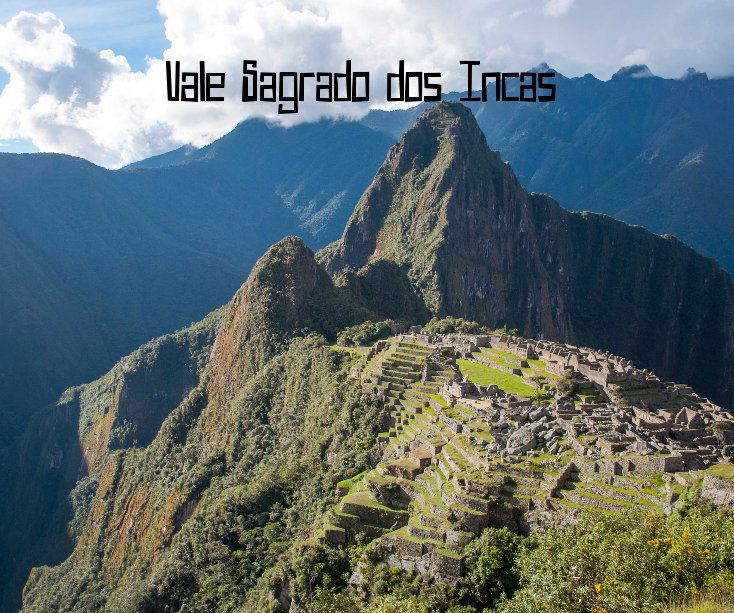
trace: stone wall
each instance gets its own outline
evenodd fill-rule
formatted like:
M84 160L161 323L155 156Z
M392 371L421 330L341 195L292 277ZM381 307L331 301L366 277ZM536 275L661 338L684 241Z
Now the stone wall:
M718 506L728 506L734 508L734 480L722 478L710 475L706 475L703 480L701 492L701 497L709 501Z

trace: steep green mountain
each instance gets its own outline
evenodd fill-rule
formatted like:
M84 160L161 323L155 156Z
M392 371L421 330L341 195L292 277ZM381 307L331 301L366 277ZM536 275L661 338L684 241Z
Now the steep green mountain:
M340 240L315 255L300 238L286 237L268 249L224 310L187 329L144 347L100 380L73 390L42 411L16 444L2 452L2 547L13 555L3 571L5 609L18 604L20 583L32 565L22 596L24 610L124 611L223 610L272 611L333 596L321 611L352 610L357 606L343 590L352 575L364 591L399 589L403 576L384 565L422 568L411 590L432 573L442 580L478 570L472 556L483 556L481 531L489 525L521 532L578 522L578 511L655 512L655 535L664 535L662 511L685 507L691 487L726 505L730 477L718 462L734 454L734 425L725 412L683 385L669 384L615 355L550 342L597 334L602 350L624 342L639 353L690 344L692 377L705 345L713 372L725 379L731 360L732 280L719 266L676 241L597 215L567 213L548 197L528 194L496 152L491 152L469 109L447 102L428 111L391 151L359 203ZM427 334L379 340L361 348L333 344L390 329L388 318L419 324L434 315L454 317L426 325ZM731 569L731 546L711 540L707 523L706 545L720 561L698 574L693 585ZM497 322L549 340L537 343L486 330ZM668 580L678 594L689 588L682 571ZM463 602L460 594L446 593L443 602ZM464 336L434 336L460 329Z
M28 609L178 610L184 603L197 609L239 602L296 536L305 536L334 499L333 484L367 466L377 432L385 426L383 409L348 376L350 354L329 349L319 332L329 335L370 315L330 280L300 239L286 238L265 253L223 314L216 313L189 329L146 345L97 382L68 391L59 402L40 413L33 427L3 458L11 500L4 496L5 550L15 553L2 570L11 581L5 592L5 608L12 606L18 596L16 581L29 571L28 563L62 563L52 568L35 569L25 590L24 603ZM63 540L67 520L76 547L67 559L69 539ZM136 381L149 400L140 411ZM40 443L43 451L30 462L28 449ZM26 478L18 481L8 475L21 468ZM24 549L24 539L30 539L37 547ZM65 497L73 486L71 510ZM53 552L43 548L50 542L57 547ZM50 485L39 492L38 483Z
M392 141L389 136L350 122L322 122L285 129L250 120L211 145L191 153L185 164L108 171L81 160L59 155L0 155L0 447L12 440L28 419L28 411L55 399L65 387L101 375L115 360L150 338L188 324L227 301L239 285L243 275L270 244L291 233L303 234L312 246L323 246L339 233Z
M493 327L505 324L530 337L553 339L605 349L627 357L667 378L689 383L710 397L731 406L734 400L734 285L730 276L714 261L700 255L673 237L661 237L598 214L566 212L549 196L525 192L509 166L488 145L470 110L457 103L441 103L426 111L393 149L354 211L341 239L324 250L323 260L330 271L359 270L377 261L391 262L405 272L432 314L459 316ZM391 290L386 288L385 299L390 300Z
M569 210L602 212L624 221L643 226L656 233L671 233L702 253L718 260L731 273L734 269L734 214L731 207L734 179L728 167L734 155L734 124L731 119L734 78L707 79L707 75L690 70L680 79L655 78L643 65L624 68L606 82L589 75L573 78L557 77L557 101L540 104L496 103L492 94L488 102L467 102L493 149L500 151L527 190L550 194ZM373 111L363 120L366 124L399 137L426 107L422 106L402 111ZM448 94L447 99L458 100L459 94Z
M98 469L115 449L138 448L148 445L156 436L164 419L197 385L208 359L221 316L221 309L188 329L153 340L120 361L111 371L97 381L65 391L58 401L35 413L24 433L15 443L0 452L0 521L4 527L0 535L0 548L4 552L0 564L0 602L3 611L17 609L21 589L32 565L42 563L59 563L68 556L82 528L98 483Z

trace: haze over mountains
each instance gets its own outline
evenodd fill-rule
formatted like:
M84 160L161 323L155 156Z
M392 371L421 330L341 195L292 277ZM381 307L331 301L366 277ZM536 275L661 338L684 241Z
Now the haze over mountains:
M198 151L197 161L163 169L108 171L77 158L59 155L0 155L0 416L0 446L10 440L25 423L28 411L54 399L64 388L101 374L125 353L154 336L180 328L226 302L265 248L290 232L303 235L316 248L338 237L360 194L367 185L393 139L356 123L322 122L284 129L251 120L210 146Z
M211 145L198 150L185 147L114 172L63 155L0 155L0 375L0 446L20 433L30 410L54 399L66 387L99 375L123 354L153 336L181 327L225 302L266 247L286 234L302 234L308 245L317 249L338 237L355 204L392 143L424 109L420 107L404 111L372 112L361 123L322 122L286 129L271 127L260 121L249 121ZM469 103L491 146L510 162L521 183L532 190L550 193L566 208L600 211L659 232L670 232L734 270L732 195L734 179L726 164L732 159L734 79L710 80L696 72L679 81L650 77L640 67L625 70L606 83L589 76L559 80L558 101L549 104Z

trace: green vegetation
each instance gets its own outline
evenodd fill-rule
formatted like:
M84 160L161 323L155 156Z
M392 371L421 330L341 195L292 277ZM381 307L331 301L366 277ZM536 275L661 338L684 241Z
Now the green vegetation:
M458 318L450 317L438 318L434 317L423 327L423 331L427 334L431 335L438 334L459 333L474 334L489 334L491 330L474 321L468 321L462 318Z
M558 393L562 395L573 396L577 390L577 386L572 372L567 371L560 379L556 380L556 388Z
M337 336L337 344L349 347L370 345L380 339L386 338L390 335L391 327L395 322L392 320L378 321L380 322L368 321L348 327L341 331Z
M490 354L494 354L515 361L519 360L524 359L513 353L495 348L491 348L482 348L482 350Z
M355 347L341 346L336 344L328 345L329 349L346 353L350 355L354 359L364 356L367 352L367 348L361 347Z
M456 362L462 374L468 376L469 380L483 386L496 385L507 392L528 398L535 396L535 389L523 382L521 377L504 372L479 363L464 359L457 359Z
M504 529L488 528L464 549L465 576L454 588L387 566L380 562L380 545L367 548L363 564L364 581L353 592L338 586L320 590L310 601L302 601L310 611L335 612L345 610L361 612L394 611L450 611L466 613L492 610L501 613L548 613L562 611L570 613L648 611L652 612L699 613L731 610L725 607L715 608L720 602L730 607L734 593L734 513L696 507L684 516L678 515L668 518L653 514L588 512L577 525L522 538Z
M722 462L711 467L706 470L707 474L721 478L728 479L734 479L734 464L727 462Z
M578 488L578 492L581 496L589 498L595 500L613 505L626 507L633 508L634 504L627 501L598 494L594 492L585 490L584 488Z
M105 500L97 495L81 532L83 545L73 556L57 567L35 569L27 583L25 607L34 612L55 608L149 610L204 610L237 608L241 602L267 600L267 588L255 589L261 576L266 585L278 559L290 546L308 538L327 509L334 504L336 483L365 469L379 431L384 428L384 414L346 373L351 361L343 354L329 350L320 337L293 340L286 352L272 359L235 398L221 406L212 400L206 407L198 394L172 412L149 448L116 452L100 470L98 491L109 484L110 471L124 464L114 494ZM105 533L106 527L120 521L127 505L143 504L128 530ZM344 552L318 549L331 560L323 566L324 579L343 566ZM312 573L297 560L308 560L314 550L300 544L288 559L304 573ZM167 538L158 525L147 527L145 517L159 517L175 532ZM322 584L312 578L304 581L313 589ZM175 519L183 513L193 514L187 522Z
M632 611L663 611L669 603L684 600L702 591L717 591L731 579L734 566L734 518L730 512L714 512L697 509L685 517L676 516L668 520L656 515L588 515L575 527L563 530L552 530L528 540L517 559L515 570L519 578L520 589L499 609L506 612L535 611L606 611L610 613Z
M165 419L197 384L208 362L212 346L224 309L218 309L202 321L182 330L150 341L119 361L107 374L87 384L69 389L54 403L36 413L19 447L3 450L0 460L5 469L0 472L0 490L3 494L0 510L0 552L0 610L20 608L20 592L31 568L51 559L61 560L70 554L74 540L82 534L96 493L99 467L111 451L148 446L155 437ZM25 447L33 450L34 462L18 451ZM57 457L58 467L50 472L48 458ZM86 465L91 473L79 481L80 469Z
M345 488L346 490L351 491L353 487L357 482L361 481L367 472L366 470L365 470L350 478L348 478L338 482L337 486L341 488ZM379 434L384 434L383 432Z
M669 609L666 613L734 613L734 593L732 593L732 585L734 585L734 577L730 577L728 586L721 585L714 595L702 594L697 594L688 601L673 607Z
M483 606L493 606L501 597L511 595L517 587L517 577L513 570L521 539L506 528L497 529L488 527L479 537L475 539L465 548L464 557L466 568L466 579L471 595L471 599L475 604Z
M459 606L455 603L462 599L462 591L448 584L417 573L389 567L379 561L380 547L367 552L367 562L362 570L364 579L354 591L340 590L320 589L309 603L307 610L311 613L436 613L443 611L454 613L470 613L476 609Z

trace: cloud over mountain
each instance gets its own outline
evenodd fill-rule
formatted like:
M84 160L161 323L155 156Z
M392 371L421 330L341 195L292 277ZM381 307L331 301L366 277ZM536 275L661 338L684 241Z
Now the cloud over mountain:
M655 75L678 76L691 64L713 76L732 72L734 8L722 0L715 0L702 10L686 0L604 4L576 3L569 0L534 0L521 7L507 0L465 2L458 5L432 1L346 3L335 0L297 0L276 2L227 0L204 4L195 0L160 0L157 8L163 20L168 47L159 57L149 58L145 70L133 71L125 57L111 50L96 50L79 45L63 25L63 2L58 14L20 12L0 27L0 68L10 77L0 96L0 139L30 139L40 150L70 153L113 168L185 143L204 144L226 132L248 116L258 115L291 122L309 120L322 116L361 116L369 105L309 102L314 92L308 90L298 115L277 116L275 104L240 102L240 77L243 59L257 59L259 70L343 71L345 59L351 59L355 70L370 70L372 105L384 100L384 73L395 70L399 59L406 59L406 70L442 71L444 91L464 89L465 73L458 60L479 59L488 70L521 70L545 60L567 75L593 72L604 79L642 52ZM206 59L208 69L228 74L225 103L188 104L166 103L164 64L164 60L181 60L189 71Z

